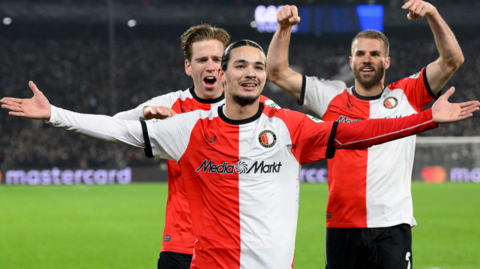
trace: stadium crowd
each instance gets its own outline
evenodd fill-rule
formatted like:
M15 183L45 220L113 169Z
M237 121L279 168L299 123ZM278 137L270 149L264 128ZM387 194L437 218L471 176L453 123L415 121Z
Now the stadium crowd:
M153 97L173 91L186 89L192 85L192 81L184 72L182 51L179 47L179 40L154 39L125 39L117 41L116 54L116 66L117 70L115 99L116 107L111 108L108 43L95 39L51 39L47 40L17 39L2 37L0 48L0 56L2 60L0 79L0 90L2 96L31 97L31 92L27 85L28 80L33 80L45 94L53 105L79 112L112 115L112 111L122 111L130 109ZM128 165L158 165L160 161L147 161L142 150L120 145L110 145L78 136L69 132L56 130L42 122L10 117L4 109L0 114L0 169L13 169L23 166L37 167L102 168L119 168ZM313 43L297 42L292 39L290 64L300 70L303 74L331 79L339 78L348 81L345 77L352 76L347 63L350 50L350 43L322 42L321 46ZM386 84L416 73L426 64L438 58L438 53L432 38L418 39L407 41L390 37L392 64L386 75ZM480 45L480 37L466 42L460 42L466 61L444 88L455 85L457 93L452 97L453 101L478 99L479 88L480 58L475 51ZM472 136L480 134L479 115L471 119L439 128L422 135L433 136ZM285 108L309 112L297 105L295 99L277 88L269 84L263 93ZM264 40L259 40L264 49L268 47L271 36L266 35ZM347 85L353 85L353 78Z

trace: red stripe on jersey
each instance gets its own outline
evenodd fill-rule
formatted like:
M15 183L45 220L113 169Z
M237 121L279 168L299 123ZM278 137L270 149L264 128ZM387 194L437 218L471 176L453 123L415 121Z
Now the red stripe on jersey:
M175 161L167 160L168 178L168 195L166 207L164 233L161 251L167 251L188 254L193 254L193 250L196 237L193 232L192 222L188 200L187 201L183 177L179 166ZM170 107L178 114L199 110L205 110L207 111L211 109L211 105L197 102L194 98L187 98L184 100L179 99Z
M189 144L179 163L183 168L183 173L186 190L189 197L192 220L195 225L194 231L197 236L194 257L190 268L233 268L238 269L240 265L240 250L241 246L240 235L239 196L239 178L233 167L239 160L239 126L225 124L218 116L212 120L208 119L199 120L192 131ZM217 173L203 166L193 168L191 164L206 164L210 162L218 167L224 165L222 169L226 169L227 165L233 169L233 173L223 173L221 177L215 176L210 177L211 180L198 180L196 173Z
M329 193L327 207L326 227L334 227L338 228L351 227L365 227L367 224L366 199L367 173L368 150L340 150L336 151L334 159L328 161L328 177ZM331 101L327 110L322 119L326 121L354 122L359 120L365 120L369 118L370 105L369 101L360 100L349 94L346 89L343 93L337 96ZM344 180L344 178L355 178L355 180Z
M417 112L421 112L429 102L435 99L433 94L429 88L428 83L426 76L426 68L424 68L418 73L418 77L414 75L395 82L387 86L390 90L402 89L407 97L409 103Z

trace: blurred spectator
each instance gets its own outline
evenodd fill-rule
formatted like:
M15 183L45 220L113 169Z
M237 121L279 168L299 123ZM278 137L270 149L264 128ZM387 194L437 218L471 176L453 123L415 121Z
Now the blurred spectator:
M18 39L2 37L0 47L0 58L2 62L0 69L0 96L31 97L31 92L27 84L30 79L46 94L51 104L82 113L110 114L109 68L108 43L95 39L58 39L40 40ZM62 168L121 168L126 166L159 165L159 160L146 160L143 150L124 145L111 145L86 138L48 126L42 122L8 116L4 109L0 114L0 169L13 169L26 166L42 168L56 166ZM124 39L117 42L116 55L117 77L116 84L116 94L117 111L128 110L153 97L173 91L184 90L192 85L191 79L185 74L183 63L184 59L178 40L154 39ZM290 64L300 69L303 74L331 79L337 78L341 72L351 73L348 66L348 57L350 53L350 43L322 42L321 46L312 42L291 42ZM439 56L431 37L424 39L415 39L411 41L390 38L392 63L386 74L386 84L420 71L424 64L431 62ZM453 85L458 89L451 101L461 101L477 99L480 69L480 58L476 52L480 45L480 37L461 45L466 61L455 74L444 89ZM479 116L478 112L473 118L459 123L444 126L423 135L432 136L474 136L480 134ZM274 87L266 87L263 94L269 97L283 107L309 113L313 113L298 106L294 98ZM267 48L272 35L266 35L258 42Z

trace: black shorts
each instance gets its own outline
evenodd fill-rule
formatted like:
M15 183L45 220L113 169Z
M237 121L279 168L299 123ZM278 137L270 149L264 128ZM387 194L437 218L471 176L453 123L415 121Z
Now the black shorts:
M159 269L189 269L191 264L192 258L193 255L173 252L170 252L162 251L158 260L157 267Z
M373 269L377 268L394 269L412 269L411 228L409 224L403 224L395 226L382 228L327 228L326 235L326 269Z

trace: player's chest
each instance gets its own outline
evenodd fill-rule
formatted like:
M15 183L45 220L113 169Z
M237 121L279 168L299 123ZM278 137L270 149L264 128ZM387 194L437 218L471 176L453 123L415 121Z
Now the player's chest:
M406 116L413 114L415 111L404 95L400 93L391 93L389 94L384 94L378 98L373 100L361 100L351 95L349 96L332 100L327 109L327 110L322 119L324 120L333 121L345 122L349 123L364 120L376 118L394 118Z

